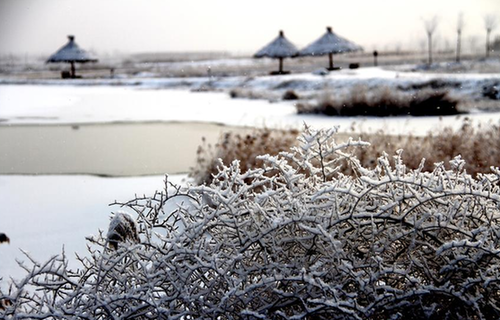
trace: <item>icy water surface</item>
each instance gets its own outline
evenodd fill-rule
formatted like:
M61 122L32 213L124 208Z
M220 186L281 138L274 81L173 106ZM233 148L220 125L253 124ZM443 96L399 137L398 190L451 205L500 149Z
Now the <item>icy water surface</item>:
M215 143L222 132L249 129L226 127L217 124L201 123L182 123L172 122L158 123L126 123L55 125L0 125L0 174L89 174L111 176L132 176L188 172L195 163L197 149L202 143L202 136L210 143Z

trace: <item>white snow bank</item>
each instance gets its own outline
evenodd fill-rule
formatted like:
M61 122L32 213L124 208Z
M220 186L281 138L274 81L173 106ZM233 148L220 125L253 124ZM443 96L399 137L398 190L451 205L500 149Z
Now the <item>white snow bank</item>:
M382 129L391 134L407 134L422 135L446 126L460 127L461 123L460 119L467 117L477 123L500 122L500 113L476 113L463 116L423 117L391 117L387 118L369 117L331 117L320 115L298 115L292 102L271 103L265 100L232 99L225 93L192 92L181 90L167 90L141 89L128 87L90 86L62 86L0 85L0 120L7 124L49 124L82 123L136 122L153 121L196 121L238 126L273 127L289 127L302 128L304 122L319 128L341 125L340 132L348 132L353 126L356 131L372 132Z
M271 104L267 101L253 101L241 99L232 99L225 93L195 93L187 91L175 90L136 89L128 87L36 86L28 85L24 86L10 85L0 87L0 119L14 124L29 123L45 124L60 123L91 123L125 121L192 121L220 123L244 126L268 122L279 122L279 118L285 115L291 115L295 113L295 107L290 103L275 103Z

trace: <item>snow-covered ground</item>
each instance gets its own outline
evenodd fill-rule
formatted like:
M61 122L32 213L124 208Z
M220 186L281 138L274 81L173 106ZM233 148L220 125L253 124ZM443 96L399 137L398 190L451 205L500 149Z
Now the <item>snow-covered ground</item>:
M70 264L74 268L79 266L75 258L75 251L84 256L87 251L85 237L97 234L99 228L106 233L110 218L110 214L121 209L117 206L107 206L115 201L124 202L132 199L137 195L152 196L156 190L164 190L164 176L159 176L120 178L103 178L92 176L69 175L65 176L21 176L17 175L5 176L0 176L0 232L6 233L11 240L10 244L0 244L0 278L4 279L0 285L5 286L9 277L18 278L24 276L25 271L18 266L16 260L28 261L20 249L26 251L39 262L43 262L55 254L61 254L63 247ZM169 176L169 181L176 183L182 183L185 175Z
M480 96L483 87L500 83L500 74L496 73L487 74L483 73L437 73L400 71L408 69L412 66L402 66L391 70L379 67L370 67L355 69L346 69L321 75L316 72L293 74L281 76L265 76L255 77L251 76L215 77L195 77L167 78L149 77L145 75L131 77L127 76L113 78L81 79L64 80L60 79L20 79L0 78L0 85L6 84L80 86L129 86L143 88L171 88L225 90L236 88L241 88L265 91L274 91L295 90L299 92L307 92L326 89L335 91L350 90L359 84L368 88L383 86L409 88L414 84L420 84L434 80L454 84L449 88L452 92L456 91L476 98Z
M88 86L74 86L8 85L0 87L0 119L11 124L30 123L43 124L66 123L82 123L164 121L194 121L241 125L264 124L269 118L274 123L278 122L281 117L285 115L293 114L295 109L291 103L277 103L270 105L268 101L232 100L228 94L218 93L191 92L187 90L168 90L140 89L132 87Z
M317 127L329 127L340 124L342 132L350 131L353 126L356 130L369 131L383 130L392 134L407 134L422 135L446 126L460 126L462 122L456 120L466 116L477 122L492 122L497 123L500 119L500 113L474 113L462 116L424 117L395 117L389 118L367 117L329 117L318 115L297 115L293 102L277 102L271 103L265 100L231 99L227 93L201 92L191 92L187 90L162 90L146 88L115 86L0 85L0 123L9 124L37 124L92 123L162 121L193 121L219 123L227 125L244 126L290 127L301 128L304 122Z

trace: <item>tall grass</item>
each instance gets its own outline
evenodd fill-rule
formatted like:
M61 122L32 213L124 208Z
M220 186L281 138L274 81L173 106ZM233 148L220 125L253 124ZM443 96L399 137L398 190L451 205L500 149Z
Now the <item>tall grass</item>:
M293 129L274 130L266 128L263 129L256 129L246 134L234 133L228 132L223 134L215 145L207 144L205 139L197 151L197 159L195 167L191 171L190 176L194 179L197 184L209 183L212 179L213 175L217 173L220 166L219 158L225 164L231 163L234 160L239 160L242 172L262 165L262 161L257 159L256 156L265 154L276 155L281 151L287 150L292 146L296 144L296 139L300 131Z
M363 86L356 86L345 95L335 95L332 93L323 93L319 98L317 104L299 103L296 106L298 114L322 114L330 116L376 116L381 117L405 115L421 116L432 115L452 115L460 113L457 109L458 101L450 96L447 91L439 90L421 90L413 93L400 91L394 88L383 87L369 90Z
M382 131L372 134L363 133L357 134L353 132L351 136L371 143L369 147L352 149L353 153L364 167L374 167L377 159L385 153L394 154L400 149L404 149L402 157L409 169L415 169L419 167L422 159L426 159L423 169L425 171L432 171L438 162L447 162L459 155L466 161L465 168L468 173L475 176L480 173L489 173L491 166L498 166L500 157L500 124L480 127L473 127L467 118L459 130L445 128L438 132L430 133L423 137L409 135L401 136L394 136ZM242 171L258 167L261 163L255 157L260 154L268 154L275 155L282 151L286 151L296 144L297 130L284 130L274 131L270 129L256 129L251 134L245 135L229 133L222 136L216 145L210 146L205 143L199 148L197 156L197 164L190 174L197 183L207 183L211 181L213 175L217 173L220 166L218 159L222 159L223 163L227 164L234 160L240 160ZM349 166L345 165L341 169L344 174L353 174Z
M430 133L425 137L403 136L393 137L384 132L374 135L362 134L360 138L365 139L371 143L371 147L357 151L359 156L363 158L364 164L371 161L384 152L392 154L399 149L404 149L402 157L410 168L417 168L422 158L426 159L424 166L424 171L431 171L435 168L435 163L442 162L446 163L459 154L466 161L465 168L468 173L475 176L479 173L487 173L491 171L490 167L495 166L499 166L500 158L500 124L479 127L475 127L471 125L470 121L465 120L459 130L453 130L450 128L444 128L439 132L434 134Z

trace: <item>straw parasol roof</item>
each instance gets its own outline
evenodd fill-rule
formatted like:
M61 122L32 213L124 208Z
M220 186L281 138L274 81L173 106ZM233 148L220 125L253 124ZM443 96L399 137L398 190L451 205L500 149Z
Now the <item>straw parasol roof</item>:
M282 58L293 57L298 54L298 49L289 41L285 37L283 31L279 31L279 36L267 45L257 52L254 56L256 58L268 57L275 58Z
M68 37L69 40L67 44L57 51L57 52L50 56L47 62L51 63L64 62L78 62L82 63L89 62L97 62L97 59L92 57L88 52L82 49L78 46L74 40L74 36L70 35Z
M279 67L279 71L276 73L279 74L287 73L283 71L283 59L297 56L298 50L292 43L285 38L283 31L280 31L278 37L271 42L260 50L253 56L256 58L260 58L267 57L279 59L280 62Z
M327 27L327 32L317 40L312 43L300 51L299 54L301 56L316 56L329 55L330 59L330 65L329 69L333 71L333 60L332 55L342 53L358 51L363 50L362 47L346 39L339 36L333 32L331 27Z
M63 62L71 64L71 77L75 77L74 63L77 62L81 63L92 62L97 62L98 60L90 55L88 52L82 49L78 46L74 40L75 36L69 35L68 38L69 40L67 44L61 48L55 53L48 58L47 63L58 63Z

